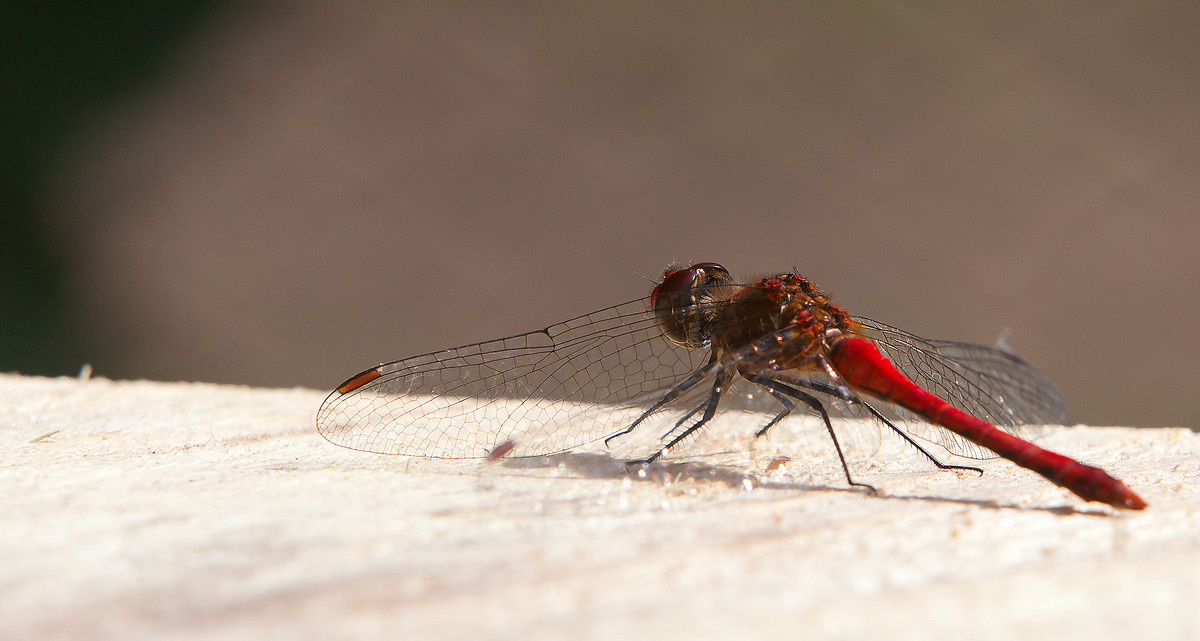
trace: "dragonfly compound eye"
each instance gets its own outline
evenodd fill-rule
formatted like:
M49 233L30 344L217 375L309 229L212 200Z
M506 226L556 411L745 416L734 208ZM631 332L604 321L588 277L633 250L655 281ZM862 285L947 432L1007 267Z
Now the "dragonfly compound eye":
M663 282L655 287L651 295L651 303L660 328L670 340L689 348L701 348L710 342L710 333L707 325L712 316L713 307L717 300L717 288L730 284L731 278L727 270L719 264L708 262L677 270L671 269L665 272Z

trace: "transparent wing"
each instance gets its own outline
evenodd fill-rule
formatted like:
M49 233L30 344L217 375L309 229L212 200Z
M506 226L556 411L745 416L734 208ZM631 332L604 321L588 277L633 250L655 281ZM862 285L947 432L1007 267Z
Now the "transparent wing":
M407 358L367 370L346 381L325 399L317 415L317 429L329 441L348 448L379 453L444 458L480 458L497 446L513 447L513 456L532 456L560 452L611 436L631 424L650 403L709 360L707 350L687 350L664 338L643 298L581 316L537 331Z
M371 368L347 380L326 398L317 414L317 429L329 441L348 448L372 452L440 458L481 458L497 447L520 457L557 453L604 439L628 428L649 406L707 362L710 351L684 349L664 337L649 309L648 299L642 298L588 314L533 332L412 357ZM859 333L875 341L883 353L914 382L966 412L1028 439L1036 430L1028 426L1065 422L1067 406L1054 387L1024 360L998 349L963 343L927 340L871 319L856 317ZM944 429L897 410L907 431L961 456L986 459L995 455ZM683 413L704 403L715 369L661 411ZM748 353L723 359L724 367L756 363L762 355ZM856 406L840 407L835 401L830 413L875 420ZM793 371L788 374L829 386L834 384L819 371Z
M1026 439L1036 436L1040 425L1065 423L1068 412L1066 402L1052 384L1027 362L1013 354L999 349L967 343L924 339L899 329L868 318L855 317L854 321L859 324L859 333L873 340L888 359L915 383L961 410ZM996 455L971 443L950 431L898 410L909 432L943 447L951 453L972 458L991 458Z

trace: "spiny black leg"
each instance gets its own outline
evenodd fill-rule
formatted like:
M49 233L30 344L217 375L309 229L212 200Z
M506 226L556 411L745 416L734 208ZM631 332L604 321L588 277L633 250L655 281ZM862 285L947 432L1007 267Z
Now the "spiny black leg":
M686 422L692 418L696 414L703 410L707 405L707 400L691 410L677 421L674 425L667 433L663 434L660 440L666 440L682 426Z
M642 460L629 461L629 465L643 465L651 463L671 448L705 425L715 414L721 396L728 387L734 376L734 370L727 370L718 374L714 383L708 399L703 405L704 413L698 420L669 442L647 458ZM697 410L694 410L688 414L688 418L695 414Z
M761 438L768 432L770 428L789 415L795 408L795 404L790 398L774 389L768 385L764 385L755 379L764 377L754 374L748 374L743 372L742 376L748 380L759 384L774 398L783 406L783 409L778 413L765 425L755 433L755 438Z
M673 401L694 386L717 367L717 358L715 352L707 363L695 371L687 378L665 393L663 397L644 412L632 423L628 427L605 438L604 442L607 447L612 440L625 435L634 430L638 425L665 405Z
M885 424L895 433L901 437L920 452L938 468L944 470L955 470L972 471L982 476L984 472L981 468L971 466L947 464L941 462L921 445L916 442L907 432L897 427L889 420L868 403L860 401L868 410L872 415Z
M696 414L708 406L708 400L694 408L678 420L668 432L662 436L660 440L666 440L687 421ZM667 449L664 447L650 456L644 459L633 459L626 462L627 467L634 467L648 464L654 461Z
M875 418L879 420L921 453L938 468L944 470L954 470L971 471L983 476L983 469L971 466L944 464L917 442L905 431L896 426L871 405L857 397L844 395L841 390L837 387L809 380L788 378L787 382L835 397L845 402L864 406Z
M783 395L768 387L767 391L783 405L784 409L779 412L766 424L755 433L755 438L760 438L766 435L769 430L775 425L790 414L795 408L795 404L787 396Z
M864 488L872 494L876 494L877 490L871 485L854 481L849 471L848 465L826 409L819 399L797 388L777 380L757 374L743 372L741 376L766 388L792 397L806 404L820 415L834 444L849 485Z

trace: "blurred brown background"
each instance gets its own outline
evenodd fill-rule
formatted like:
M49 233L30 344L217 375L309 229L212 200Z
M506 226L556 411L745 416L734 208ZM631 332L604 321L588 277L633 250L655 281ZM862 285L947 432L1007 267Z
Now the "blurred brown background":
M1200 238L1200 4L1184 1L1129 3L499 3L357 3L197 4L185 17L75 16L70 21L83 70L121 34L167 33L170 37L130 48L140 67L87 98L39 153L31 206L12 229L31 229L34 240L10 243L35 257L8 270L10 312L5 369L65 374L90 361L99 375L327 387L379 361L531 329L643 294L668 261L715 260L747 278L794 267L833 292L842 306L927 336L992 343L1001 335L1059 385L1073 406L1072 420L1097 424L1200 425L1196 240ZM52 74L24 79L30 92L60 81ZM100 32L89 50L77 38Z

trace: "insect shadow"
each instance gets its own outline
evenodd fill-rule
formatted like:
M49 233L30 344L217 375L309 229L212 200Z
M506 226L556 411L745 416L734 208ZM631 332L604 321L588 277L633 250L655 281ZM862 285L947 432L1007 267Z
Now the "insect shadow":
M547 456L505 458L496 462L502 467L515 470L531 470L557 468L568 470L575 476L584 478L618 480L628 479L662 485L690 482L708 482L721 484L730 488L761 490L777 492L839 492L865 495L869 500L914 501L965 505L992 510L1042 511L1058 515L1109 516L1114 514L1102 509L1081 509L1070 505L1034 506L988 500L914 494L896 494L877 492L873 495L858 488L762 479L745 469L726 465L713 465L696 461L665 462L661 460L648 464L631 462L611 454L599 452L567 452Z

